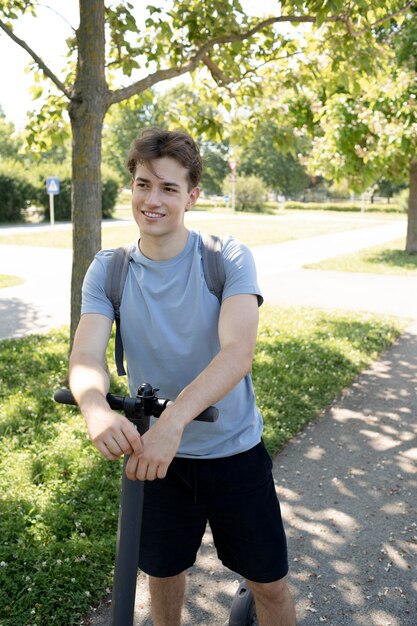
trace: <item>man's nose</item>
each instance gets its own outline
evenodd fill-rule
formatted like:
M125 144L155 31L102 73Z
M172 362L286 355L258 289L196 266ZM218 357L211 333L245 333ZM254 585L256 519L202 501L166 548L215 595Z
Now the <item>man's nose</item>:
M150 188L146 196L145 201L148 206L159 206L161 203L160 192L158 188Z

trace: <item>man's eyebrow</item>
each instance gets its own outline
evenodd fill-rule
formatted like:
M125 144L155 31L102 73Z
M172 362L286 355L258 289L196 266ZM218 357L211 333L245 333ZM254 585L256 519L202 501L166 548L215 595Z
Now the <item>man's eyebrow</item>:
M178 183L166 181L162 179L161 180L161 184L165 186L180 188L180 185ZM151 183L149 179L138 176L135 178L135 182Z

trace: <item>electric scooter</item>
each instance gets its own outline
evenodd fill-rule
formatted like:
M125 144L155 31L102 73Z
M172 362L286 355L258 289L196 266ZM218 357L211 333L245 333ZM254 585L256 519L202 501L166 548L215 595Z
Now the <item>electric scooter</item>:
M144 482L137 480L128 480L125 469L129 457L125 454L122 475L115 562L110 626L133 626L135 598L143 504ZM136 427L142 436L148 429L151 416L159 418L170 400L158 398L157 390L148 383L144 383L140 387L135 398L107 394L106 399L112 410L123 411L126 416ZM257 626L255 606L252 595L246 584L241 582L232 603L228 626ZM54 400L59 403L73 405L77 404L69 389L59 389L54 394ZM198 421L213 422L218 419L218 408L211 406L194 419Z

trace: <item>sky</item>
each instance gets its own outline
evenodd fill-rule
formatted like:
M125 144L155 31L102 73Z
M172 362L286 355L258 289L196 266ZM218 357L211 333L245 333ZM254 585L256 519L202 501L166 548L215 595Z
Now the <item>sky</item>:
M45 0L45 4L39 3L37 10L37 19L26 15L14 28L15 34L22 39L59 75L60 68L64 66L64 59L66 51L66 38L70 36L73 29L78 28L79 20L78 0ZM32 81L30 73L24 73L30 61L29 54L13 41L0 29L0 104L8 121L12 121L18 130L25 126L26 112L34 107L29 91ZM251 14L261 16L266 13L276 12L277 0L242 0L243 7ZM139 0L142 6L149 3Z

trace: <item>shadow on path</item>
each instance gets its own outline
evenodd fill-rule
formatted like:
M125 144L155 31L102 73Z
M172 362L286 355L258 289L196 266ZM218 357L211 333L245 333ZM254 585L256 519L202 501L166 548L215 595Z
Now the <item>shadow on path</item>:
M275 460L275 477L287 526L291 567L290 580L298 611L299 626L327 623L332 626L414 626L417 622L417 512L416 508L417 468L417 396L417 327L409 331L367 371L346 392L325 414L287 445Z
M24 336L36 332L43 332L48 330L50 326L50 320L45 314L41 307L18 297L0 298L0 318L2 321L0 329L0 339Z

